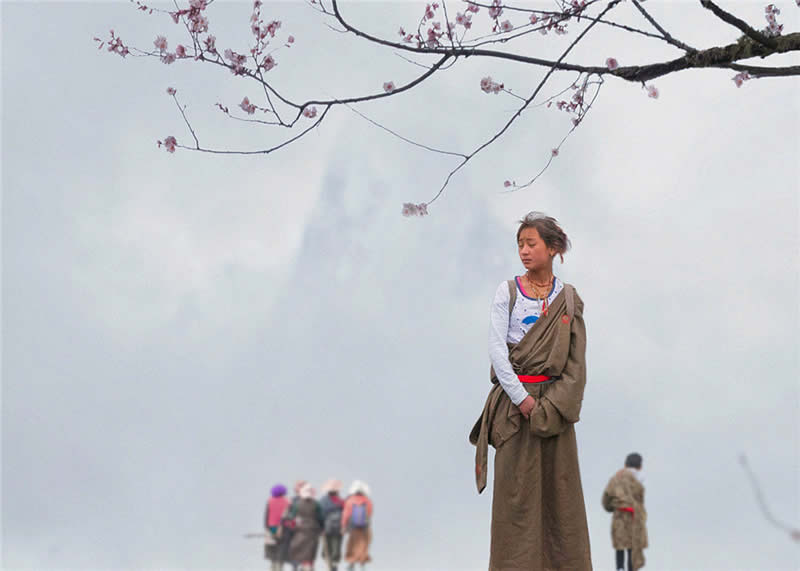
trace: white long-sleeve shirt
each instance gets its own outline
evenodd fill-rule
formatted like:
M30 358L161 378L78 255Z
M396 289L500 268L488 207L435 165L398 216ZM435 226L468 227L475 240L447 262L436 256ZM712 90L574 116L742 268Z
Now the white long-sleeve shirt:
M517 293L516 301L509 317L509 293L507 281L502 282L497 288L490 312L489 345L489 357L500 384L515 405L519 405L529 394L517 377L509 360L509 352L507 343L518 343L540 316L542 311L542 300L527 297L519 287L519 278L516 279ZM554 283L547 300L548 307L563 288L563 283L555 276Z

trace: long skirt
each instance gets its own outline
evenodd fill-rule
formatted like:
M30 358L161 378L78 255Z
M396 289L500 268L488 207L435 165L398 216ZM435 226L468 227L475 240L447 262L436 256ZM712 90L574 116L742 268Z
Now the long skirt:
M372 560L369 554L369 546L371 542L371 529L354 528L350 530L347 541L345 559L347 563L367 563Z
M294 532L289 548L289 561L302 563L305 562L315 562L319 544L319 536L320 534L318 529L308 529L296 528Z
M529 571L588 571L592 570L587 520L578 464L576 435L572 424L559 434L548 437L540 437L533 433L529 422L523 422L521 429L496 450L494 466L494 490L492 513L490 569L494 571L524 570Z

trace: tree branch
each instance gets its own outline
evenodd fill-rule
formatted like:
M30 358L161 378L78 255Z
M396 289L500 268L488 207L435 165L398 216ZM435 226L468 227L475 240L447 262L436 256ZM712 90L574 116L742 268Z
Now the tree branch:
M776 49L776 42L774 38L771 38L749 26L746 22L725 11L715 4L710 0L700 0L701 5L715 14L719 18L729 24L737 28L753 40L764 46L772 49Z
M696 52L697 50L675 39L661 26L654 19L640 4L639 0L632 0L634 5L643 15L662 35L667 42L687 52Z
M547 82L556 69L558 65L592 28L598 21L594 21L583 30L583 31L560 56L537 86L533 93L508 121L501 130L490 139L481 145L461 162L455 169L450 172L441 188L433 198L426 204L431 204L441 195L453 176L470 160L480 152L500 138L510 127L513 123L536 97ZM606 7L600 15L601 18L622 0L612 0Z

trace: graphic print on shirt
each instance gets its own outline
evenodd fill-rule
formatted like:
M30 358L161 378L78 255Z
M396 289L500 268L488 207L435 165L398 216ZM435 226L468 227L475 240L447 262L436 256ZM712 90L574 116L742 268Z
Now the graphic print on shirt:
M542 300L531 298L524 294L519 286L519 277L515 280L518 286L518 296L509 321L509 342L518 342L530 329L538 320L542 314ZM555 298L563 288L563 283L556 277L552 288L547 300L548 305L552 303Z

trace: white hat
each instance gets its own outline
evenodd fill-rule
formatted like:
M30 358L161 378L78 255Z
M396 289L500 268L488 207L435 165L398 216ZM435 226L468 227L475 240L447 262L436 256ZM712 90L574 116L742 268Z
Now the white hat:
M367 484L359 480L355 480L352 484L349 490L349 494L352 495L359 493L368 496L370 495L370 491Z
M314 497L314 489L310 484L306 483L300 488L299 493L300 498L306 499Z

